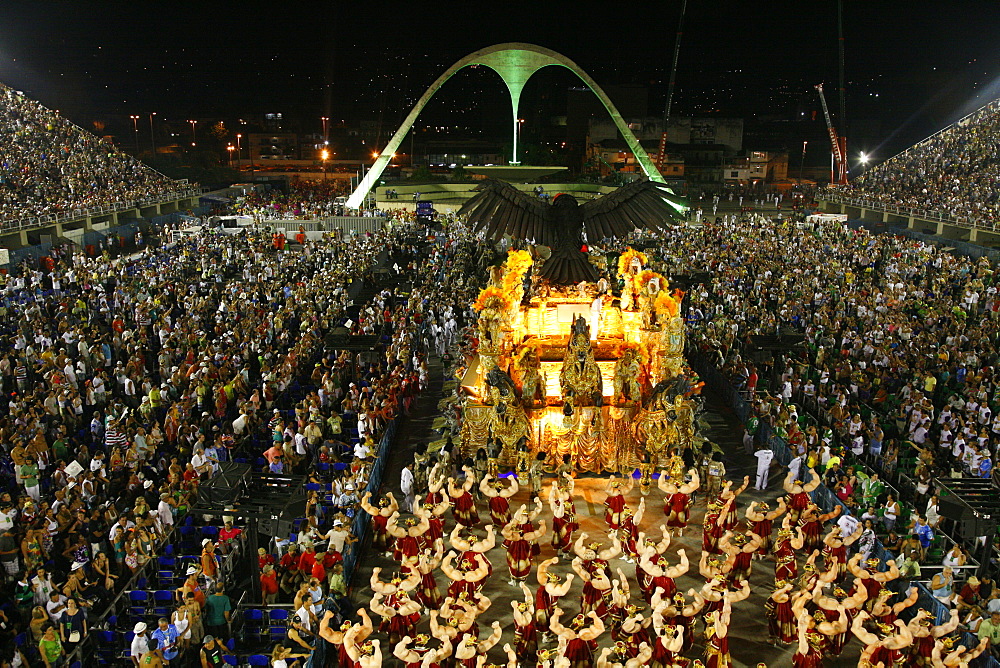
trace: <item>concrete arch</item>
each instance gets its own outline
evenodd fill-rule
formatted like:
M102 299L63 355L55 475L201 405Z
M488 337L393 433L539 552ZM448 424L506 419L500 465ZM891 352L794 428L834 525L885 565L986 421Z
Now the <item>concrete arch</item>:
M411 110L400 127L382 151L347 202L349 208L359 208L370 190L380 177L386 166L423 109L444 83L460 70L471 65L483 65L496 71L505 83L511 96L513 135L513 163L517 163L517 131L520 95L526 82L541 68L555 65L567 68L579 77L594 93L603 104L648 178L663 183L663 179L654 164L626 124L610 99L595 81L574 62L554 51L535 45L524 43L505 43L491 46L473 53L460 60L446 70L425 92Z

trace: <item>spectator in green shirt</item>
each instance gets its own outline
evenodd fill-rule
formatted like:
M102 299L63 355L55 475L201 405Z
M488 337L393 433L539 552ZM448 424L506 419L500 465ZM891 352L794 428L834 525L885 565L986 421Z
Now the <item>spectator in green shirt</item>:
M50 625L45 630L39 644L39 651L46 668L52 668L58 664L63 654L63 650L61 642L58 635L56 634L55 627Z
M980 624L977 633L979 639L990 638L990 646L994 653L1000 648L1000 611L991 613L989 618L983 620Z
M38 477L39 472L38 468L33 459L27 458L20 468L21 479L27 494L36 502L40 502L40 489Z
M232 606L230 599L224 593L224 586L221 582L216 584L214 593L207 598L203 613L205 626L208 634L220 639L229 637L228 627Z

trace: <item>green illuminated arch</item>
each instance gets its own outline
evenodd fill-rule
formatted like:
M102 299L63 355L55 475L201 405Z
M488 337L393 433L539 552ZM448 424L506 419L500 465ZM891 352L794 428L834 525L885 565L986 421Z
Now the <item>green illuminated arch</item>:
M447 80L460 70L471 65L483 65L497 72L507 86L512 104L513 148L512 162L517 164L517 131L520 96L524 86L531 76L541 68L554 65L565 67L578 76L594 93L602 103L648 178L663 183L663 179L656 167L631 131L610 99L595 81L573 61L549 49L526 43L506 43L492 46L475 52L457 62L445 71L425 92L412 109L400 127L382 151L347 202L349 208L358 208L380 176L424 107Z

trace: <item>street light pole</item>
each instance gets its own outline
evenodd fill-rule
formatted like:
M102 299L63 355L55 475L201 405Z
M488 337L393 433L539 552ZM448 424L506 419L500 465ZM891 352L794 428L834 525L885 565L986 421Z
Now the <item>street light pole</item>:
M195 127L196 129L197 120L189 120L187 121L191 124L192 134L192 147L196 146L196 132Z
M328 144L328 125L329 118L325 116L321 118L323 129L323 134L324 144Z
M140 151L139 146L139 138L137 124L139 117L138 115L130 115L130 119L133 119L134 129L135 145L136 153L136 157L138 157Z
M155 159L156 148L154 132L153 125L153 118L156 114L156 112L149 112L149 121L151 138L152 152Z
M799 176L799 186L801 189L802 185L804 163L808 141L803 141L802 154L801 153Z

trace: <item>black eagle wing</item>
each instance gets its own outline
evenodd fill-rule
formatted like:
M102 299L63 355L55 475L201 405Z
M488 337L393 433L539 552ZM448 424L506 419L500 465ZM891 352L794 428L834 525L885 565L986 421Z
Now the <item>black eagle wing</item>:
M552 229L548 222L550 205L531 195L521 191L509 183L497 179L489 178L476 188L477 193L460 208L459 215L465 215L476 232L484 230L489 238L499 239L506 234L516 239L532 240L536 243L550 246L553 241Z
M663 231L671 227L673 222L680 219L682 210L687 206L684 199L677 196L664 184L644 179L623 186L608 194L580 205L588 241L593 244L605 238L619 238L625 236L634 229L642 228Z

